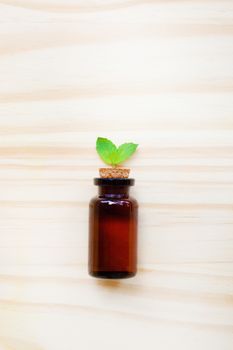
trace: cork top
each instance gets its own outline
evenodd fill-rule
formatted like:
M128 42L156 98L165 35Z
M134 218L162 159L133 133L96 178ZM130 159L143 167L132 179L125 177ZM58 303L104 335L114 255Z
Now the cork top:
M116 179L120 178L123 179L127 179L129 176L130 170L129 168L119 167L110 167L108 168L101 168L99 169L99 173L101 178L111 179L116 178Z

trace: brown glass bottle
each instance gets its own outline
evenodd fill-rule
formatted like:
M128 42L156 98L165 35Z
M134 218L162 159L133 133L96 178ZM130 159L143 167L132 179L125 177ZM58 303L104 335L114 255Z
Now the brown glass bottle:
M136 273L137 269L137 215L138 205L136 200L129 196L129 187L134 185L134 179L118 179L94 178L94 184L99 186L99 195L90 201L89 220L89 274L94 277L114 279L133 277Z

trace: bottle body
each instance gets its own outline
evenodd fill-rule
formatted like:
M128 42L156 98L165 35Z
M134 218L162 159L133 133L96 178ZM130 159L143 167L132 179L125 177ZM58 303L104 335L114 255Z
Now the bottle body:
M99 185L99 195L91 200L89 211L89 272L91 276L102 278L123 278L132 277L136 274L137 268L137 224L138 206L137 201L129 196L129 185L127 185L131 179L119 179L115 181L117 179L95 179L97 185Z

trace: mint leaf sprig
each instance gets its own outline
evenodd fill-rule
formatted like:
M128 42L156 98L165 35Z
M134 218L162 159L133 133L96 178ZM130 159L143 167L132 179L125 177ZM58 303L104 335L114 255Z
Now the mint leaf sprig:
M97 152L102 160L107 164L115 167L115 166L119 165L129 158L136 150L138 146L138 144L132 143L126 143L122 144L118 147L110 140L106 138L100 137L98 137L96 141L96 148Z

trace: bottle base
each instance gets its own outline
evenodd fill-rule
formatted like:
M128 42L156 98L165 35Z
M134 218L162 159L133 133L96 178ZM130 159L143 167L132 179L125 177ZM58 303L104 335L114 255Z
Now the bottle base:
M97 278L110 279L122 279L134 277L136 274L136 272L120 271L92 271L88 273L93 277Z

